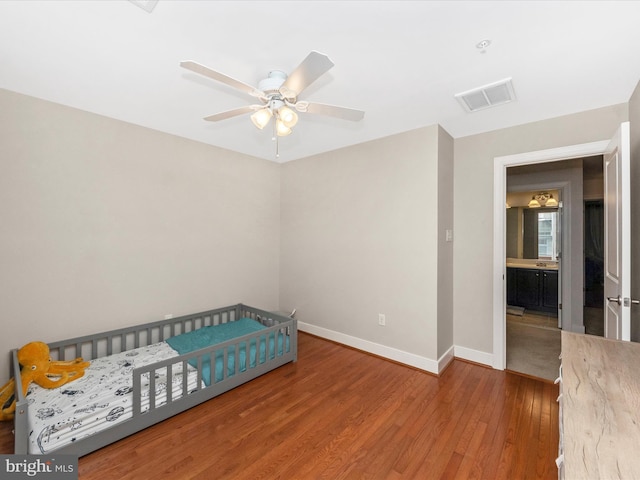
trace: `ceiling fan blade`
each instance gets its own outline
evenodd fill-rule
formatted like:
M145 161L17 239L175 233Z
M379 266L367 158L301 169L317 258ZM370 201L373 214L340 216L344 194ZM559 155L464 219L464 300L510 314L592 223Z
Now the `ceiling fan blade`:
M282 86L281 91L286 92L285 96L290 99L292 92L297 97L302 91L334 66L334 63L325 55L315 51L312 51L292 73L288 77Z
M209 121L219 121L231 118L245 114L254 111L258 108L262 108L259 106L252 106L246 106L223 112L211 115L204 118L204 120Z
M297 102L296 107L299 111L308 113L325 115L351 121L358 121L363 119L365 112L360 110L324 104L301 102Z
M252 86L221 73L213 70L205 66L192 61L180 61L180 66L187 69L225 84L255 97L261 97L265 94Z

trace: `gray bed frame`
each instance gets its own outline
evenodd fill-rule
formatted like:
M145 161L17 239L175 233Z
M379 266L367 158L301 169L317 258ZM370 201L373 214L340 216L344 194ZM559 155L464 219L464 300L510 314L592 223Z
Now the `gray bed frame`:
M149 345L206 326L232 322L241 318L251 318L259 321L268 328L232 340L142 367L133 370L133 410L132 417L112 427L54 450L56 454L70 454L82 456L164 420L219 395L283 365L297 360L297 322L293 318L240 304L179 317L56 342L49 344L52 360L69 360L79 357L89 360ZM180 397L176 399L171 398L171 389L167 389L166 403L156 407L153 375L149 375L151 382L148 392L153 392L149 399L149 410L141 412L141 379L144 374L166 367L168 385L171 381L172 365L180 363L185 371L189 360L196 358L198 366L202 366L202 357L224 348L223 379L188 394L185 375ZM282 352L276 352L272 359L267 354L264 363L257 362L254 367L247 366L246 371L238 371L239 360L235 359L235 375L228 376L228 347L234 345L235 356L240 350L240 344L257 340L272 331L274 335L282 334L289 340L283 343ZM17 348L11 351L12 359L12 374L16 380L16 408L14 422L14 454L28 454L29 427L28 422L28 402L22 392L20 368L17 358ZM198 384L202 385L202 369L198 367Z

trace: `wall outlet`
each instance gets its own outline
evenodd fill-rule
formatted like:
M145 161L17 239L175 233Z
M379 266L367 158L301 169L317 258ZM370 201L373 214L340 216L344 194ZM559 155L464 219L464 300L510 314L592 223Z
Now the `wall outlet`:
M173 318L173 314L165 314L164 317L165 320L171 319Z
M378 324L381 326L385 326L386 324L386 319L384 314L379 314L378 319Z

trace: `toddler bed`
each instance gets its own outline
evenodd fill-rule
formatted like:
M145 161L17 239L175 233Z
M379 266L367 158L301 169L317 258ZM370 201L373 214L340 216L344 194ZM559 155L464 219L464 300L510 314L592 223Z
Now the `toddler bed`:
M53 360L68 360L80 356L91 362L83 377L55 389L44 389L33 383L29 388L27 395L23 396L16 350L12 350L12 368L16 383L16 407L14 423L15 453L43 454L50 453L84 455L181 412L287 363L297 359L297 325L295 319L240 304L200 313L48 344Z

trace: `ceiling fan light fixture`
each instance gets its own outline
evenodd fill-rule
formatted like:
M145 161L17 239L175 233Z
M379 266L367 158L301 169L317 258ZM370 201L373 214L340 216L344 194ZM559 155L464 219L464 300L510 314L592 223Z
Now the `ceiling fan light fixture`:
M291 128L296 125L298 120L298 116L296 112L290 108L286 106L281 106L278 111L278 116L280 120L286 127Z
M253 113L250 117L253 123L257 128L262 130L269 122L273 114L269 108L261 108Z
M278 137L288 136L288 135L292 133L292 130L282 122L280 118L276 119L276 133Z

